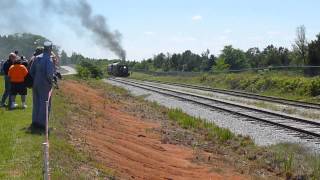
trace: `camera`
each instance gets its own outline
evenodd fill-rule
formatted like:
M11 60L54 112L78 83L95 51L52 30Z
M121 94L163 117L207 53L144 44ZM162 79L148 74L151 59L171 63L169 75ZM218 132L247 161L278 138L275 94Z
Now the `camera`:
M62 80L62 76L60 72L56 72L53 77L53 82L56 88L59 89L58 80Z

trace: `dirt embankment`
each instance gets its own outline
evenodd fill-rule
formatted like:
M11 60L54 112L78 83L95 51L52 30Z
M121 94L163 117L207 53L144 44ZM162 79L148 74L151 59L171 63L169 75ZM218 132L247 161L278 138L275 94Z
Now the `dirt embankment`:
M71 111L73 123L70 126L70 134L75 144L80 146L85 144L85 148L89 151L93 158L106 166L114 170L116 177L123 179L223 179L249 179L251 178L239 174L234 167L222 162L220 157L215 157L211 154L203 152L197 152L197 160L200 153L204 161L195 161L195 150L181 145L161 144L161 131L155 130L160 128L161 122L156 119L152 119L152 115L148 114L143 118L139 117L127 112L125 106L130 105L130 102L115 102L111 97L100 90L96 90L74 81L66 81L61 84L61 90L70 101L72 103L76 105L78 109L77 113ZM210 163L205 161L211 161Z

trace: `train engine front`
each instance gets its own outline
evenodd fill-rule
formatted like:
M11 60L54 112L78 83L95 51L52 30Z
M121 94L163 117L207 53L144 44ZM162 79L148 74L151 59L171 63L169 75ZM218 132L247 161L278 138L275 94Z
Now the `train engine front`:
M128 77L130 75L128 66L125 64L117 63L112 64L108 65L108 66L107 70L109 75L112 75L116 77Z

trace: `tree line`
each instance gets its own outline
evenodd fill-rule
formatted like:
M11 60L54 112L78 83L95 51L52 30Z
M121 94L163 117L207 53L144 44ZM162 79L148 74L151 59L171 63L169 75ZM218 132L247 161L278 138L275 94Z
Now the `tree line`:
M263 49L256 47L250 48L246 51L236 48L230 45L224 47L219 56L212 55L208 49L199 55L189 50L187 50L182 53L173 53L175 54L164 53L156 54L153 58L145 59L141 61L128 61L126 62L132 70L161 71L165 72L170 71L199 72L218 72L230 70L239 70L251 68L263 68L273 66L320 66L320 34L318 34L314 40L308 42L306 38L306 30L304 26L299 26L296 31L296 39L291 49L284 47L277 47L273 45L269 45ZM27 58L31 57L36 47L41 46L47 39L44 37L27 33L22 34L4 35L0 36L0 59L6 59L9 53L15 50L18 50L20 54L26 56ZM116 62L121 60L113 60L88 58L78 53L73 53L69 57L64 50L60 50L60 47L54 45L54 52L60 56L60 65L75 64L79 64L84 61L93 63L101 67L106 67L106 64ZM316 75L320 74L318 68L310 68L303 71L309 75Z
M20 56L24 56L28 58L30 58L33 54L35 50L38 46L43 46L43 43L48 40L48 39L39 35L36 35L28 33L24 33L20 34L21 33L15 33L17 34L5 35L0 35L0 59L7 59L9 55L9 53L13 52L17 50L18 51ZM57 46L53 46L53 51L57 54L59 54L59 49L61 49Z
M130 67L135 70L158 71L178 71L199 72L197 71L205 72L216 71L239 70L250 68L261 68L273 66L320 66L320 33L316 38L310 42L307 41L306 36L306 30L304 26L299 26L296 31L296 39L291 50L285 47L277 47L273 45L269 45L263 49L256 47L250 48L246 51L235 48L231 45L225 46L219 56L212 55L208 49L201 54L196 54L188 50L182 53L173 53L175 54L164 53L156 54L153 58L145 59L139 62L135 61L129 63ZM311 68L304 71L308 74L313 75L317 75L318 73L317 69Z

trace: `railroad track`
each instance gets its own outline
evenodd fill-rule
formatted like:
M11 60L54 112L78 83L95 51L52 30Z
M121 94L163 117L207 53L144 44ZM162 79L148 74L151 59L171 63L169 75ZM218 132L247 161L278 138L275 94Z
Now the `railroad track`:
M200 105L213 109L216 109L240 116L253 120L266 123L283 128L295 131L304 136L302 137L319 138L320 136L320 119L319 121L301 118L271 111L261 109L254 107L231 102L220 100L205 96L187 92L166 88L161 87L140 82L132 80L116 79L109 79L112 81L143 89L149 91L155 92L164 95L169 96L194 103Z
M249 93L240 91L221 89L208 87L195 85L177 83L169 82L158 81L146 80L142 80L145 82L157 83L161 84L170 85L187 88L197 90L212 92L229 95L233 96L246 98L256 100L260 100L270 102L297 107L305 108L310 109L320 110L320 104L304 102L302 101L289 100L287 99L269 96L265 96L252 93Z

